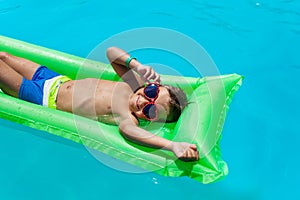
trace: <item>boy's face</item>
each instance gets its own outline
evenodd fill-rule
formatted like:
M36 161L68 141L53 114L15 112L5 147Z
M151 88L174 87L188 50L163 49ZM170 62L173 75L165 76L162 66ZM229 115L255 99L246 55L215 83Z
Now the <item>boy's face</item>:
M156 120L166 120L168 113L169 115L170 109L170 105L169 103L171 99L168 91L165 87L161 86L160 85L158 96L154 101L153 103L156 105L157 109L157 116ZM151 102L151 100L146 97L144 93L144 88L141 88L135 92L131 97L129 101L129 107L132 113L133 111L137 117L141 119L147 119L143 113L143 109L147 103Z

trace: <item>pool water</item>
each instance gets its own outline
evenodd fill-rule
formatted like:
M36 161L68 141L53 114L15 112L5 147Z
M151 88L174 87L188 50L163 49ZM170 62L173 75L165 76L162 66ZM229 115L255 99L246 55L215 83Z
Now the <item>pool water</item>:
M299 92L300 80L300 2L291 0L259 1L250 0L236 1L180 0L168 1L128 1L64 0L42 1L0 0L0 9L1 35L7 36L79 56L86 57L100 43L113 35L136 28L151 27L162 27L180 32L190 37L203 46L217 66L221 74L238 73L246 76L243 85L234 98L230 107L224 127L221 144L223 156L229 167L229 175L222 181L208 185L204 185L186 177L180 178L163 177L153 173L134 174L117 171L102 164L97 160L82 146L52 135L0 119L0 199L7 199L160 199L164 198L179 199L300 199L297 181L300 177L299 169L299 108L300 96ZM149 53L138 55L140 60L145 63L157 62L173 67L183 75L190 76L194 73L186 67L187 63L172 59L168 54L150 50Z

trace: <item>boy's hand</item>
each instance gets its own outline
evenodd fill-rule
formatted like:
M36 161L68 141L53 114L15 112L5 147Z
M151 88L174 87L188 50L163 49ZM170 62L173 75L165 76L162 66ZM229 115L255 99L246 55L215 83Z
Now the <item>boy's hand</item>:
M154 82L161 83L160 76L159 74L154 71L152 67L143 65L137 65L139 66L135 67L135 71L140 75L143 80L144 78L144 81L148 83L149 82L151 81L149 80L153 80Z
M191 144L184 142L174 142L172 143L172 147L171 149L176 156L177 157L181 160L184 161L195 161L199 160L199 153L195 144Z

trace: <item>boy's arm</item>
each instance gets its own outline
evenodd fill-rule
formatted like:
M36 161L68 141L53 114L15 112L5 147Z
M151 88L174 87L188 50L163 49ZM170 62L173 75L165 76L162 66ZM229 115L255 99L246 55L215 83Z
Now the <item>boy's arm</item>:
M172 151L175 155L175 156L184 161L194 161L199 159L199 153L198 153L196 145L187 143L185 142L174 142L155 135L141 128L140 128L129 119L121 122L119 126L119 129L123 136L132 141L136 143L154 148L157 148Z
M144 85L145 82L150 82L148 81L153 80L157 82L160 82L160 77L150 66L146 66L139 63L136 59L132 59L129 64L127 69L126 65L126 61L130 56L128 53L121 49L116 47L111 47L109 48L108 48L106 53L109 60L112 66L118 75L126 82L130 85L133 91L134 91L138 88ZM134 72L134 71L138 73L134 73Z

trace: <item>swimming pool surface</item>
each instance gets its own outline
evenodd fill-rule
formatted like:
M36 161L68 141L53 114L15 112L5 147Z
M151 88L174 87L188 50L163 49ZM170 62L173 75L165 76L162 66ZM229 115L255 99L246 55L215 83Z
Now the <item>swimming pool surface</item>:
M1 35L14 38L86 58L97 45L111 36L127 30L146 27L159 27L171 29L182 33L192 38L204 47L216 64L221 74L238 73L246 76L243 85L234 97L224 126L221 144L223 156L229 167L229 175L222 181L208 185L204 185L186 177L180 178L163 177L153 173L134 174L117 171L102 164L97 160L82 146L52 135L0 119L0 199L145 199L217 199L300 199L299 184L299 145L300 59L300 2L291 0L261 1L246 0L238 1L179 0L173 1L106 1L87 0L69 1L65 0L41 1L0 0L0 9ZM145 63L156 62L171 66L185 76L194 74L185 67L186 63L171 58L168 54L157 51L150 51L139 56L139 60Z

